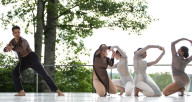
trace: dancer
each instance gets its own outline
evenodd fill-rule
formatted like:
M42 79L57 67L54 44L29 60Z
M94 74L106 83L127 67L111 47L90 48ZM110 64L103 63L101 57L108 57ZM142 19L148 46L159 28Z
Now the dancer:
M138 93L141 92L146 96L152 96L150 97L156 96L160 96L162 95L160 90L159 88L153 80L146 72L147 67L151 66L159 62L163 55L164 55L165 51L163 47L159 46L151 45L149 45L144 48L140 48L135 52L134 57L134 65L135 79L134 77L135 85L135 96L138 96ZM161 54L155 61L149 62L144 61L143 59L146 58L147 55L146 50L150 49L148 48L157 48L163 51L162 52Z
M108 65L113 66L114 62L114 60L115 52L109 47L108 47L104 44L100 45L100 46L98 50L97 49L94 55L93 62L93 84L96 90L96 91L100 97L106 96L108 91L108 93L116 94L116 89L114 85L109 77L107 73L107 69L106 71ZM111 59L107 57L107 49L111 49L109 50L113 52L112 53Z
M64 95L57 87L54 82L44 69L41 64L39 60L37 55L32 51L26 39L22 38L20 35L20 28L19 26L15 26L13 27L12 28L12 32L14 37L10 42L4 49L4 52L16 51L17 54L19 58L19 62L13 70L12 73L12 77L14 82L14 86L16 90L17 92L18 90L18 94L14 95L17 96L25 96L25 92L23 88L19 77L23 71L29 68L29 67L33 69L35 71L45 80L49 87L52 91L56 91L58 94L58 96L64 96Z
M125 95L131 96L129 95L131 95L134 88L133 78L132 77L129 72L128 66L128 62L126 53L124 52L123 51L123 50L118 47L120 46L113 46L110 48L114 48L118 49L116 51L115 57L117 61L118 60L120 61L112 66L113 67L108 66L109 69L112 69L117 68L117 72L118 71L120 75L120 79L114 79L112 80L118 90L120 90L120 94L118 95L122 95L125 91Z
M172 70L174 82L170 84L163 90L163 94L166 96L170 95L176 92L181 92L180 96L183 96L184 94L184 89L187 93L190 87L190 79L189 77L184 71L188 63L190 63L192 61L192 57L191 55L188 59L189 54L188 52L188 48L185 46L180 47L176 53L175 43L176 44L181 41L185 40L190 42L192 45L192 40L186 39L187 38L183 38L179 39L171 43L172 59Z

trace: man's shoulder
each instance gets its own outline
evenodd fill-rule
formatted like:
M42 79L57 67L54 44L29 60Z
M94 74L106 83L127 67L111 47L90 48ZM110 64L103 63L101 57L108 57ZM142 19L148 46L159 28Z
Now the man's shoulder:
M20 37L22 41L27 41L25 38L21 37Z

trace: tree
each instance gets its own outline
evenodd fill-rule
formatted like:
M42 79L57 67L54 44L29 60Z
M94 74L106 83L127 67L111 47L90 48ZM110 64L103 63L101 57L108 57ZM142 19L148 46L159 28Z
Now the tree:
M154 19L147 12L147 8L148 8L146 0L136 0L132 1L132 0L125 2L116 2L119 0L57 0L27 0L1 0L1 4L5 6L10 6L14 8L5 13L1 14L1 19L5 28L10 24L15 24L18 22L22 22L23 26L25 29L26 33L30 33L35 34L35 52L41 57L42 42L44 41L45 46L44 59L44 64L49 64L54 65L55 61L55 44L62 43L68 49L74 48L74 53L77 54L81 53L81 51L86 50L83 43L82 39L92 35L93 34L92 30L104 27L111 27L109 28L119 27L123 29L128 31L129 33L133 33L140 34L140 31L147 28L147 25L151 23ZM55 69L53 66L45 67L45 68L51 76L54 79L54 73ZM32 33L31 31L32 27L34 29Z
M55 51L56 37L56 33L57 19L55 19L57 16L57 9L58 1L56 0L48 0L47 11L47 19L46 23L47 21L46 29L44 35L45 33L45 51L44 64L53 65L55 64ZM54 79L54 76L55 70L54 66L48 66L46 67L45 67L50 76ZM47 87L48 88L43 87L45 88L44 90L50 89Z
M35 41L34 40L35 44L35 52L39 57L40 58L41 58L42 46L42 40L44 39L42 39L44 28L44 11L45 7L44 9L45 4L44 0L38 0L37 6L37 10L36 21L37 22L36 27L36 31L34 35Z

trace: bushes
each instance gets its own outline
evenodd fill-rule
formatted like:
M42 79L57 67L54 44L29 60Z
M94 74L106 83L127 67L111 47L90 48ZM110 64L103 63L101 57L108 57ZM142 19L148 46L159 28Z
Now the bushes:
M4 54L0 53L0 65L4 65L6 66L1 66L0 69L0 92L15 92L15 87L14 89L13 81L11 75L11 73L13 69L16 66L8 66L11 65L16 65L17 61L18 60L13 57L9 56L6 54ZM33 76L31 76L33 72L30 71L32 70L26 70L23 74L24 78L23 76L23 82L24 80L23 86L26 91L34 92L35 91L34 82L30 79L32 79L31 77Z
M56 85L57 85L59 89L65 92L92 92L92 66L91 68L87 68L83 66L68 66L64 68L60 67L56 67L55 78ZM1 67L0 68L0 92L15 92L15 90L12 79L11 74L12 71L15 66L3 66ZM30 69L27 70L23 72L25 73L22 73L22 84L25 91L30 92L35 92L34 71ZM13 59L15 58L0 53L0 65L16 65L17 62ZM79 62L71 61L73 62L69 62L68 65L81 65L84 63Z
M1 89L0 87L0 92L14 92L15 91L12 80L11 75L11 70L13 69L9 68L10 69L6 68L0 68L0 78L1 82L0 80L0 85Z
M80 66L81 67L73 66L75 67L70 66L69 67L61 68L57 67L57 69L55 73L55 80L56 84L61 91L68 92L92 92L92 69L87 69L86 67ZM15 92L15 87L14 89L13 81L11 75L11 73L13 69L13 67L9 67L7 68L0 68L0 92ZM22 84L25 90L25 91L30 92L35 92L35 88L34 77L33 77L34 75L33 70L32 70L29 69L24 72L25 74L21 76L23 77ZM79 64L78 62L73 63L76 64L74 63Z
M83 66L67 66L63 68L59 67L55 68L57 69L55 75L55 81L58 87L61 91L68 92L92 92L92 68L89 68L89 69ZM70 65L81 65L84 63L73 61L68 64Z
M0 87L0 92L11 92L15 91L12 80L11 76L11 72L13 68L12 66L5 66L7 65L11 65L16 63L16 62L13 57L9 56L5 54L0 53L0 65L6 65L4 66L0 66L0 85L1 89Z

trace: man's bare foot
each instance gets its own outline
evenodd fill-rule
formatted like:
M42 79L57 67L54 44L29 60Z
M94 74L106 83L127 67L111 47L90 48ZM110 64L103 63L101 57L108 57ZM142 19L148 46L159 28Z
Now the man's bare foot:
M17 94L14 96L25 96L25 92L26 91L22 90Z
M56 90L56 91L58 94L58 96L64 96L64 95L60 90Z
M135 92L134 96L138 97L139 96L138 93L141 92L142 92L142 90L136 87L135 88Z

